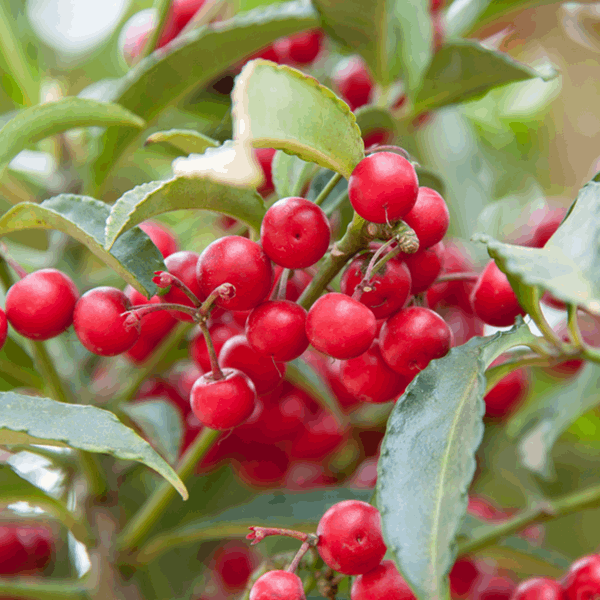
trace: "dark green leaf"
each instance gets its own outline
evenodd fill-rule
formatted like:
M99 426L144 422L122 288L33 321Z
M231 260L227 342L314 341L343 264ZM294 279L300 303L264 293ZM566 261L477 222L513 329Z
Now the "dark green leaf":
M363 138L374 131L384 131L389 132L393 137L396 127L395 121L389 111L381 107L373 105L366 105L355 110L356 120L360 128Z
M110 206L91 197L68 194L62 194L38 204L22 203L14 207L0 218L0 235L25 229L54 229L65 232L86 246L89 250L110 267L128 283L149 298L156 293L156 285L151 281L154 271L165 269L161 254L145 233L138 229L127 233L108 251L104 249L104 230L106 221L110 213Z
M251 189L234 187L214 180L210 173L203 176L177 176L168 180L145 183L127 192L114 204L106 221L106 248L112 248L119 236L136 225L154 216L170 211L193 208L202 209L223 213L245 222L257 231L260 231L260 224L265 213L264 202L258 193Z
M173 129L168 131L160 131L152 134L145 140L145 145L161 143L167 144L177 149L186 155L193 154L202 154L207 148L219 146L218 142L194 130Z
M256 147L269 147L283 150L302 159L335 171L348 178L358 163L364 156L364 146L355 117L347 105L330 90L311 77L293 68L259 59L248 62L238 77L232 94L234 125L234 139L243 142L247 141Z
M278 198L295 197L300 196L305 187L313 177L318 169L318 166L313 163L306 162L296 156L287 154L282 151L277 151L274 157L272 165L272 178Z
M580 306L594 314L600 314L600 274L597 267L599 259L600 246L598 242L600 235L600 183L593 181L582 188L566 219L542 249L531 248L501 243L484 234L478 234L472 239L486 243L489 254L498 262L500 268L519 285L525 287L538 286L564 302Z
M508 332L488 338L474 338L464 345L453 349L443 358L433 361L416 377L396 404L389 418L378 464L376 503L381 512L384 537L400 571L420 600L444 600L447 596L447 574L454 560L456 538L467 507L467 491L475 470L475 453L483 435L484 392L486 384L484 371L494 358L511 347L531 342L532 335L522 322Z
M38 388L42 388L44 383L42 379L38 374L32 359L21 347L14 339L8 336L0 354L0 376L7 376L27 386Z
M500 52L488 49L477 42L468 40L449 42L436 53L415 96L415 113L482 97L490 90L506 84L538 77L549 79L555 77L556 73L546 76Z
M7 392L0 394L0 444L8 445L21 444L36 444L72 447L91 452L108 454L122 459L139 461L155 470L172 484L185 500L188 495L186 488L173 469L153 450L151 446L131 429L122 424L113 413L90 405L67 404L41 397L34 397Z
M416 90L432 55L432 42L433 36L431 19L428 12L428 2L422 0L411 2L400 0L374 0L367 2L360 0L346 0L342 2L335 0L315 0L314 4L322 15L324 29L349 49L362 55L365 59L376 81L385 86L401 78L405 80L410 90Z

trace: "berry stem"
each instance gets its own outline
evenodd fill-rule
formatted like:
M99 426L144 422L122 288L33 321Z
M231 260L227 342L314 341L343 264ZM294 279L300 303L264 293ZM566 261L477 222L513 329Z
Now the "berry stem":
M22 268L20 264L13 259L10 255L8 249L4 243L0 243L0 255L3 260L18 274L19 279L23 279L28 273Z
M301 560L311 547L310 541L303 542L303 543L290 564L286 570L291 573L295 573L296 570Z
M235 286L229 283L224 283L213 290L207 298L201 305L198 312L203 321L208 317L216 300L220 298L226 299L233 298L236 293Z
M582 336L577 317L577 305L569 304L567 309L568 311L568 329L573 343L576 347L580 348L584 348L586 344L585 343Z
M433 285L446 282L458 281L471 282L475 282L479 279L479 274L474 272L457 272L455 273L448 273L437 278Z
M219 365L217 356L209 331L208 327L205 322L200 321L199 325L205 340L210 361L211 367L212 379L216 381L223 379L224 377Z
M319 207L327 198L338 182L342 179L342 175L336 172L331 178L326 185L321 191L317 197L314 202Z
M173 0L155 0L153 7L156 11L157 17L157 25L150 30L148 37L139 55L134 62L134 65L149 55L155 50L169 15L169 11L172 1Z
M278 286L277 299L280 300L286 300L286 290L289 277L290 273L290 269L283 269L280 278Z
M135 319L139 321L144 316L151 313L164 310L175 310L183 312L194 318L197 317L198 310L185 305L182 305L174 303L162 303L158 304L152 304L138 305L130 310L123 313L119 316L127 316L126 325L133 325Z
M255 526L248 527L252 531L246 537L246 539L252 540L251 545L255 545L261 541L266 537L276 535L291 537L299 540L303 542L309 543L309 546L315 546L319 538L314 534L308 534L294 530L291 530L282 528L278 528Z
M161 288L166 288L169 286L174 286L181 290L190 300L194 305L194 306L198 308L203 304L190 289L189 287L178 278L170 273L163 271L156 271L153 280L153 282Z

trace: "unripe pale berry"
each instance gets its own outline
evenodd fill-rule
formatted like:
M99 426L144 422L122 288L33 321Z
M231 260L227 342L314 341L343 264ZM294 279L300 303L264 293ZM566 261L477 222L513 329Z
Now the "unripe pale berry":
M305 595L301 579L296 574L280 570L266 572L255 582L250 592L249 600L305 600Z

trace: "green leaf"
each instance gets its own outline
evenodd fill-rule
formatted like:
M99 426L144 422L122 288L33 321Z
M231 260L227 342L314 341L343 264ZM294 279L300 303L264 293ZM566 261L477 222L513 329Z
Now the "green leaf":
M330 90L312 78L293 68L258 59L247 63L238 77L232 94L234 125L234 139L243 142L249 141L254 147L269 147L283 150L304 160L335 171L348 178L358 163L364 156L364 146L355 117L347 105Z
M112 248L120 235L145 220L170 211L195 208L209 210L222 213L245 222L256 231L260 231L260 225L265 212L264 202L258 193L250 189L234 187L212 179L212 175L208 174L203 176L177 176L168 180L151 182L140 185L127 192L114 204L106 221L106 248Z
M41 397L34 397L7 392L0 394L0 444L10 445L19 444L36 444L78 448L85 451L108 454L122 459L138 461L152 468L173 485L185 500L189 496L185 486L176 473L149 444L128 427L122 424L113 413L90 405L68 404Z
M490 90L503 85L532 78L541 77L545 80L551 79L557 76L556 72L546 76L500 52L488 49L477 42L468 40L450 42L442 47L434 56L421 85L415 96L415 112L421 112L482 97Z
M2 377L6 376L24 385L40 389L44 386L44 382L38 373L31 357L14 339L9 336L6 341L0 352L0 372Z
M411 2L400 0L374 0L367 2L360 0L314 0L315 5L323 17L323 27L332 37L352 51L361 54L366 61L376 81L385 86L401 78L407 82L409 90L416 89L431 59L433 34L431 19L428 12L428 2L422 0Z
M396 129L396 125L395 121L390 113L387 109L373 105L367 105L357 109L355 112L357 124L358 124L363 137L374 131L381 130L389 131L393 136Z
M597 267L600 256L600 247L597 242L600 232L600 183L592 181L581 189L565 220L543 249L530 248L502 243L482 234L475 235L472 239L486 244L490 256L497 260L499 267L520 286L538 286L561 300L584 308L594 314L600 314L600 273Z
M389 418L378 464L378 478L376 490L376 504L381 512L384 537L400 571L420 600L444 600L447 596L447 574L454 561L456 538L467 507L467 491L475 471L475 453L483 435L484 394L486 383L484 371L494 358L511 347L530 342L533 336L522 322L509 331L487 338L474 338L464 345L453 349L443 358L433 361L416 377L396 404Z
M278 198L295 197L300 196L305 187L314 176L319 167L313 163L306 162L294 155L290 155L278 150L275 154L272 165L272 178Z
M156 294L157 288L152 281L154 271L165 269L161 254L145 233L138 229L130 232L116 243L110 252L104 249L104 230L106 221L110 213L110 206L91 197L68 194L62 194L44 201L40 204L22 203L12 208L0 218L0 235L25 229L55 229L66 233L86 246L89 250L110 267L129 284L148 297Z
M168 144L187 155L192 154L202 154L208 147L217 147L220 143L194 130L172 129L173 130L155 132L146 139L144 146L160 143Z
M176 105L189 94L207 85L233 65L255 53L280 37L290 35L306 29L317 27L319 23L315 10L306 2L294 1L256 9L239 15L215 27L209 26L199 28L175 41L166 48L155 52L142 61L121 80L105 83L103 98L120 104L134 111L152 124L167 107ZM140 147L139 134L114 127L108 129L101 141L102 151L93 164L92 180L97 187L102 183L113 166L128 147Z
M0 129L0 173L18 153L34 143L53 135L75 127L82 127L116 125L138 128L143 128L145 121L120 105L74 97L68 97L52 102L38 105L21 111Z

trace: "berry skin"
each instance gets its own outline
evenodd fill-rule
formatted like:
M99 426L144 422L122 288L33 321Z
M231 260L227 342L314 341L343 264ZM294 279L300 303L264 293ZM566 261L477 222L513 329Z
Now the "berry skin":
M73 311L79 297L79 293L75 284L67 275L55 269L49 268L32 272L10 287L6 296L5 306L6 316L11 326L20 334L27 338L35 340L46 340L54 337L65 331L73 323Z
M18 524L8 523L0 526L0 575L33 574L44 569L51 560L53 551L51 533L46 527L39 527L23 526Z
M351 600L416 600L416 598L405 581L399 573L393 561L389 560L385 560L374 569L364 574L358 576L354 581L351 591Z
M204 426L217 430L226 430L238 426L248 419L254 411L257 397L254 385L248 376L236 369L226 368L222 369L223 379L215 380L210 372L198 378L192 388L190 395L190 402L193 413Z
M246 323L246 336L250 345L257 352L264 355L271 356L273 360L287 362L300 356L307 348L309 343L305 330L307 311L296 303L285 300L279 301L268 301L261 304L251 312Z
M333 76L333 81L343 99L344 99L353 111L357 108L366 104L370 101L373 88L373 82L371 77L362 58L358 56L354 56L345 61L336 71Z
M159 340L172 330L178 321L166 310L162 310L143 315L141 319L141 334L147 336L153 340ZM129 285L125 288L124 292L133 307L143 305L161 303L161 297L156 295L149 299Z
M322 30L312 30L276 40L273 45L274 50L280 62L285 63L291 63L299 65L309 65L315 60L319 53L323 36Z
M270 571L261 576L254 584L250 592L249 600L305 600L305 596L302 581L296 574L280 570Z
M252 572L252 555L247 545L239 542L232 541L227 543L215 553L215 569L219 576L225 588L230 591L238 590L244 587Z
M219 354L224 344L231 338L242 333L242 328L234 321L227 323L216 323L209 326L209 331L217 357ZM206 372L211 370L210 359L204 336L200 330L190 343L190 354L192 359Z
M321 410L315 415L307 418L304 429L293 441L291 449L291 455L293 459L311 460L322 462L342 444L345 438L343 429L336 417L329 413Z
M528 391L528 378L526 372L522 369L517 369L503 378L486 394L484 398L486 406L486 416L491 418L502 419L512 412L522 402ZM491 366L501 363L502 359L494 361Z
M419 241L419 249L425 249L431 247L442 240L448 230L449 224L449 213L448 208L444 200L440 194L434 190L426 187L420 187L419 189L416 203L410 211L403 219L415 232Z
M539 577L527 580L518 585L511 596L511 600L564 600L563 590L559 582L552 579Z
M272 163L276 150L272 148L258 148L253 150L255 157L259 163L264 175L265 181L257 190L261 196L266 197L273 193L275 188L274 187L272 176Z
M405 376L414 377L417 373L426 368L430 361L445 356L452 345L453 339L452 331L441 317L429 309L418 307L409 307L398 312L384 323L379 338L381 352L388 365L395 371Z
M316 349L335 358L345 359L357 357L366 352L375 338L376 330L376 320L371 310L359 302L344 294L336 293L328 293L318 299L309 310L306 323L306 332L309 340Z
M169 10L169 14L158 44L159 48L165 45L177 37L199 9L203 6L205 0L173 0Z
M444 247L443 242L439 242L430 248L420 249L415 254L407 254L402 256L407 267L411 275L411 294L415 295L425 291L433 284L441 272L443 260Z
M565 593L565 600L591 600L600 595L600 555L595 554L582 557L573 563L562 581L562 585Z
M87 292L77 301L73 315L73 322L75 331L82 345L92 353L102 356L114 356L129 350L139 338L139 328L125 326L126 315L120 316L131 309L131 303L127 297L122 291L115 288L105 286L92 289Z
M286 268L299 269L308 267L316 263L325 253L329 245L331 232L328 220L321 208L308 200L298 197L289 197L277 201L268 210L262 222L260 234L261 238L261 244L266 255L275 263Z
M199 256L197 253L189 251L180 251L172 254L167 257L164 262L168 272L176 277L186 285L194 294L201 301L206 298L197 282L196 276L196 272ZM162 302L181 304L193 308L194 304L186 295L183 291L172 285L168 292L161 297ZM180 311L170 311L172 316L181 321L192 322L192 317Z
M7 338L8 326L8 321L5 312L0 308L0 351L5 343Z
M164 259L178 251L178 245L174 234L165 226L159 223L152 221L145 221L139 225L139 228L143 230L157 247Z
M240 236L228 236L214 241L202 252L198 261L196 274L201 292L206 298L215 288L224 283L231 283L235 288L235 296L228 298L218 298L215 304L229 310L238 311L252 309L265 300L271 289L273 281L273 270L270 260L258 244Z
M487 324L498 327L510 326L514 324L515 318L519 315L525 315L525 311L521 307L514 292L511 287L507 277L496 265L495 261L491 260L482 272L471 293L471 302L476 315Z
M372 291L363 291L358 300L372 311L376 319L386 318L402 308L409 296L411 288L411 277L409 269L403 261L397 258L393 258L386 263L383 269L377 272L371 279L368 286ZM352 296L356 287L362 280L373 254L366 254L354 259L345 271L340 282L340 288L342 293Z
M453 566L449 574L449 582L452 598L468 598L479 578L481 573L477 562L468 557L464 557L457 560Z
M348 185L349 199L355 211L366 220L376 223L392 222L401 219L411 211L417 200L419 187L416 171L410 162L400 155L389 152L378 152L368 156L359 162L350 177Z
M346 500L338 503L328 509L319 522L316 533L319 537L317 548L321 557L328 566L334 570L347 575L358 575L366 573L377 567L382 560L386 550L381 531L381 517L379 511L371 505L361 501L353 500Z

